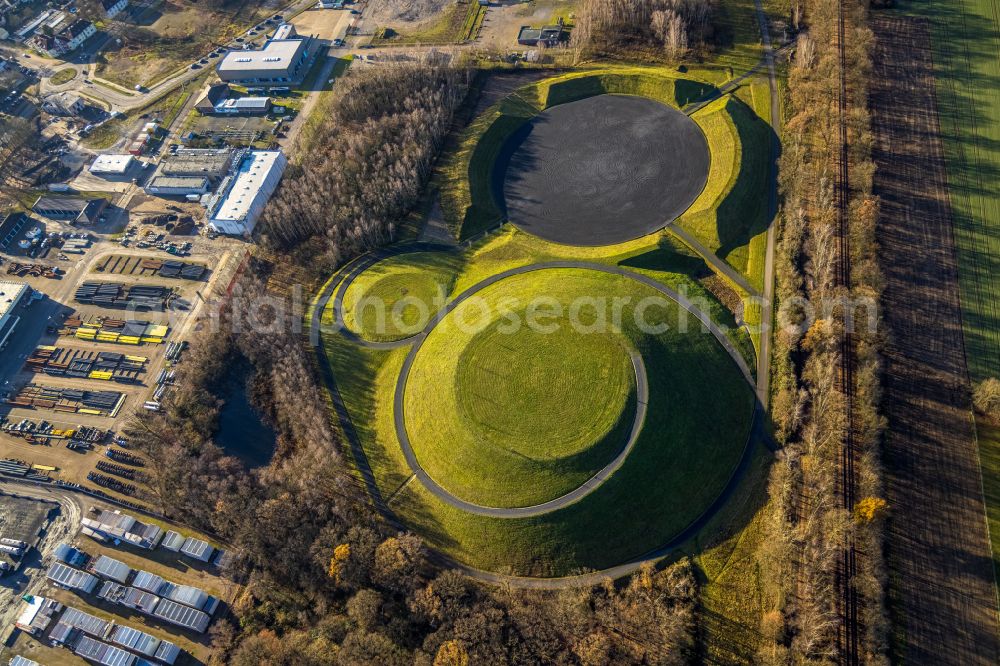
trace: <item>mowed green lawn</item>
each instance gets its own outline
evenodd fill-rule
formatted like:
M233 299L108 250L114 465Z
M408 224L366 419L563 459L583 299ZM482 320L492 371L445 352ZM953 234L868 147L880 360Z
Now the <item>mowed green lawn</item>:
M553 270L507 278L460 305L436 327L421 348L409 376L405 400L406 428L418 460L427 473L448 491L465 500L487 506L509 507L528 506L557 498L582 484L617 455L629 437L636 410L635 375L625 338L609 327L597 327L592 308L581 314L579 331L567 314L574 299L598 296L608 285L601 274L590 272L567 277L567 271ZM525 306L534 297L552 299L540 312L551 313L557 302L563 316L535 317L538 326L530 326Z
M343 342L327 348L336 373L350 383L341 389L355 423L365 424L361 439L383 495L399 518L437 549L479 568L533 575L563 575L586 568L603 568L642 554L668 541L705 511L727 484L742 454L752 419L753 393L730 358L711 335L701 333L697 325L683 333L677 330L677 309L654 307L647 312L650 323L667 323L671 329L655 336L637 332L631 317L623 317L622 335L643 355L649 380L650 400L646 423L632 453L618 472L594 492L573 505L543 516L511 520L472 515L440 502L416 482L405 483L410 476L391 427L394 370L400 365L402 350L377 354L364 352L357 358ZM600 274L599 295L630 297L634 303L656 293L650 288L625 278ZM574 278L592 279L592 271L559 271ZM574 385L549 387L553 391L574 391ZM528 274L538 280L542 273Z
M456 255L444 252L415 252L388 258L373 265L358 276L345 293L343 307L345 323L350 330L368 340L377 341L391 341L411 336L420 331L443 304L450 293L461 262Z
M928 18L933 26L935 71L939 116L948 167L949 191L955 224L955 234L959 255L959 267L966 355L973 382L1000 375L1000 185L1000 21L995 0L926 0L903 3L903 10ZM994 557L1000 552L1000 434L997 429L979 422L979 443Z

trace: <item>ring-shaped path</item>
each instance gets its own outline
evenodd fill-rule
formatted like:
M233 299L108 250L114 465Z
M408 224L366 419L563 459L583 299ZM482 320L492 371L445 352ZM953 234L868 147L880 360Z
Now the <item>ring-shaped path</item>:
M494 275L470 287L446 304L430 321L423 331L405 341L414 343L402 365L395 389L393 414L395 431L408 466L416 479L437 498L453 507L475 514L499 518L523 518L546 514L573 504L595 490L623 464L638 437L644 419L648 392L645 369L640 354L630 352L636 372L638 404L637 415L628 441L614 460L577 488L559 497L541 504L524 507L490 507L469 502L454 495L437 483L421 466L412 447L406 427L404 407L406 386L410 370L424 342L433 329L460 304L484 289L510 277L541 270L560 269L582 269L622 276L644 284L665 295L699 320L729 354L753 389L755 384L751 371L744 358L718 325L713 322L708 314L701 311L689 300L677 292L649 277L619 267L589 262L568 260L537 263L511 269Z
M441 252L454 251L450 247L438 244L426 243L413 243L415 244L402 245L374 252L358 260L343 277L336 289L333 306L334 312L334 322L341 335L351 342L363 347L374 349L387 350L394 349L408 345L416 338L419 333L390 341L372 341L364 338L347 326L343 311L344 300L348 290L358 276L374 264L392 257L407 254L421 252Z

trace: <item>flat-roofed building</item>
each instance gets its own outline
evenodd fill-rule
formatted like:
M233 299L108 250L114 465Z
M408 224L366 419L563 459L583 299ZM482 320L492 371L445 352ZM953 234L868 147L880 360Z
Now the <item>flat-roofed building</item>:
M155 594L159 594L166 581L161 577L155 574L140 569L132 583L133 587Z
M84 633L95 637L102 638L106 637L112 626L109 622L73 607L67 607L59 622L79 630Z
M93 174L101 176L125 176L137 161L134 156L127 154L110 154L106 155L98 155L89 167L89 171Z
M169 530L164 537L161 546L166 549L173 552L178 552L184 544L186 540L181 534L173 530Z
M31 601L25 600L25 607L14 623L17 628L29 634L36 635L44 633L53 619L62 609L63 605L57 601L38 596L30 596Z
M203 540L192 537L188 537L181 547L180 552L185 555L203 562L209 562L214 552L214 548L210 544Z
M19 655L15 655L9 662L8 666L41 666L38 662Z
M112 630L109 640L113 643L120 645L133 651L150 657L154 657L162 641L158 638L137 629L122 625L118 625Z
M154 616L176 625L202 633L206 630L210 622L209 615L199 610L172 601L168 599L161 599L153 613Z
M157 547L163 536L163 529L156 525L143 523L128 514L124 514L119 511L103 510L96 519L84 518L81 522L83 526L100 535L110 538L124 540L132 545L146 549L153 549Z
M248 236L252 233L267 202L277 187L287 165L287 160L281 151L249 151L244 157L238 168L221 187L214 200L209 203L208 226L219 233Z
M209 190L209 180L202 176L162 176L154 176L144 188L147 193L163 196L185 196L195 194L206 194Z
M42 195L33 203L32 210L40 215L54 219L64 219L76 224L90 225L96 223L108 202L105 198L91 199L86 199L75 197L58 197Z
M55 584L68 589L81 591L87 593L91 593L97 586L99 581L96 577L89 573L72 568L60 562L55 562L49 568L46 574L47 578Z
M97 595L110 602L134 609L147 614L152 614L162 600L154 594L131 587L126 586L110 581L106 581Z
M122 649L83 635L77 642L73 652L83 658L104 666L135 666L137 659L136 655Z
M229 51L218 66L217 71L220 78L223 82L262 86L288 86L298 84L305 76L309 59L308 39L272 39L267 41L261 49L248 49Z
M165 641L161 641L160 645L157 650L153 658L168 664L174 664L181 653L181 649L172 643Z
M9 281L0 281L0 350L4 347L11 337L20 320L17 311L18 306L24 303L30 288L24 283Z
M268 97L242 97L223 100L215 106L214 112L223 115L266 115L271 109L271 99Z
M113 580L123 584L127 582L132 571L130 567L122 562L102 554L92 565L91 570L100 577Z

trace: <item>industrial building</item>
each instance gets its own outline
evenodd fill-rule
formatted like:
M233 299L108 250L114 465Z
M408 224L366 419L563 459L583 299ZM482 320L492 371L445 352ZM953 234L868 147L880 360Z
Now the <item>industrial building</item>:
M47 578L53 583L63 588L90 593L95 589L99 581L96 577L89 573L78 570L68 566L60 562L55 562L49 568L46 574Z
M550 47L556 46L565 39L565 35L563 25L561 24L547 26L540 28L532 28L528 26L524 26L520 29L518 37L518 43L522 45L531 46L536 46L540 44Z
M57 601L38 596L30 596L31 601L26 601L26 606L15 622L15 626L22 631L34 635L39 635L45 632L55 615L62 611L63 605Z
M89 168L90 173L100 176L125 176L137 161L134 156L127 154L111 154L107 155L99 155L91 164Z
M37 662L19 655L15 655L9 662L8 666L39 666L41 665Z
M163 530L159 526L141 523L132 516L111 510L103 510L96 519L84 518L80 523L92 531L107 538L118 539L126 541L132 545L149 550L156 548L163 536Z
M31 218L23 213L18 212L6 215L0 223L0 250L6 250L8 246L16 240L24 226Z
M214 547L205 541L192 537L188 537L180 548L180 552L185 555L192 558L206 563L210 561L215 551Z
M219 182L229 173L235 160L241 152L228 148L222 149L180 149L175 154L164 157L150 181L152 183L163 177L176 178L206 178L211 186Z
M222 115L266 115L270 110L272 105L270 97L240 97L242 98L227 99L223 100L214 106L213 112Z
M209 182L207 178L200 176L161 176L153 176L144 188L147 193L162 196L178 196L201 195L209 192Z
M7 281L0 281L0 349L4 348L10 339L21 318L16 314L18 306L23 303L29 292L29 287L23 283Z
M158 605L162 601L158 596L132 587L128 587L112 581L105 581L97 595L110 602L125 606L151 615Z
M173 664L181 652L180 648L167 641L159 639L145 632L122 625L115 627L109 637L110 641L141 654L164 662L168 664Z
M186 540L182 535L175 531L169 530L164 537L161 544L163 548L173 552L178 552L184 544Z
M292 26L287 24L278 27L274 36L266 42L261 49L245 49L228 52L218 66L217 71L220 79L224 82L259 86L290 86L300 83L308 70L310 39L297 37Z
M88 557L86 553L65 543L60 543L55 549L53 555L56 560L73 567L85 567Z
M74 224L89 225L96 223L107 204L107 199L101 198L91 200L74 197L58 197L42 195L32 205L33 212L52 219L65 219Z
M252 233L266 203L277 187L287 165L287 160L281 151L248 151L233 174L226 179L208 206L208 226L218 233L247 236Z
M58 624L67 626L72 629L76 629L85 634L96 637L101 638L107 635L111 628L111 623L82 611L72 607L67 607Z
M123 584L126 583L132 572L131 568L122 562L102 554L94 562L91 568L92 572L103 578L113 580Z
M174 602L168 599L161 599L152 614L154 616L176 625L202 633L206 630L210 622L210 617L205 613L185 605Z
M103 666L135 666L137 659L136 655L119 648L86 636L81 636L75 646L74 653L88 660Z
M204 95L195 103L195 110L204 115L210 114L214 112L216 105L227 100L230 92L229 86L224 83L220 83L209 86Z

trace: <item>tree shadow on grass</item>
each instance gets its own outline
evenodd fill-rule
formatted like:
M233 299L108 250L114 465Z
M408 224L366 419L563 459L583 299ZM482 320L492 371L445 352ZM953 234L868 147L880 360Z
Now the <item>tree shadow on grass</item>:
M767 230L769 223L769 189L774 172L771 145L777 145L777 139L772 128L743 103L731 98L725 106L736 128L742 151L740 169L733 187L719 205L716 214L717 233L720 244L716 254L724 260L735 250L746 246L754 237Z

